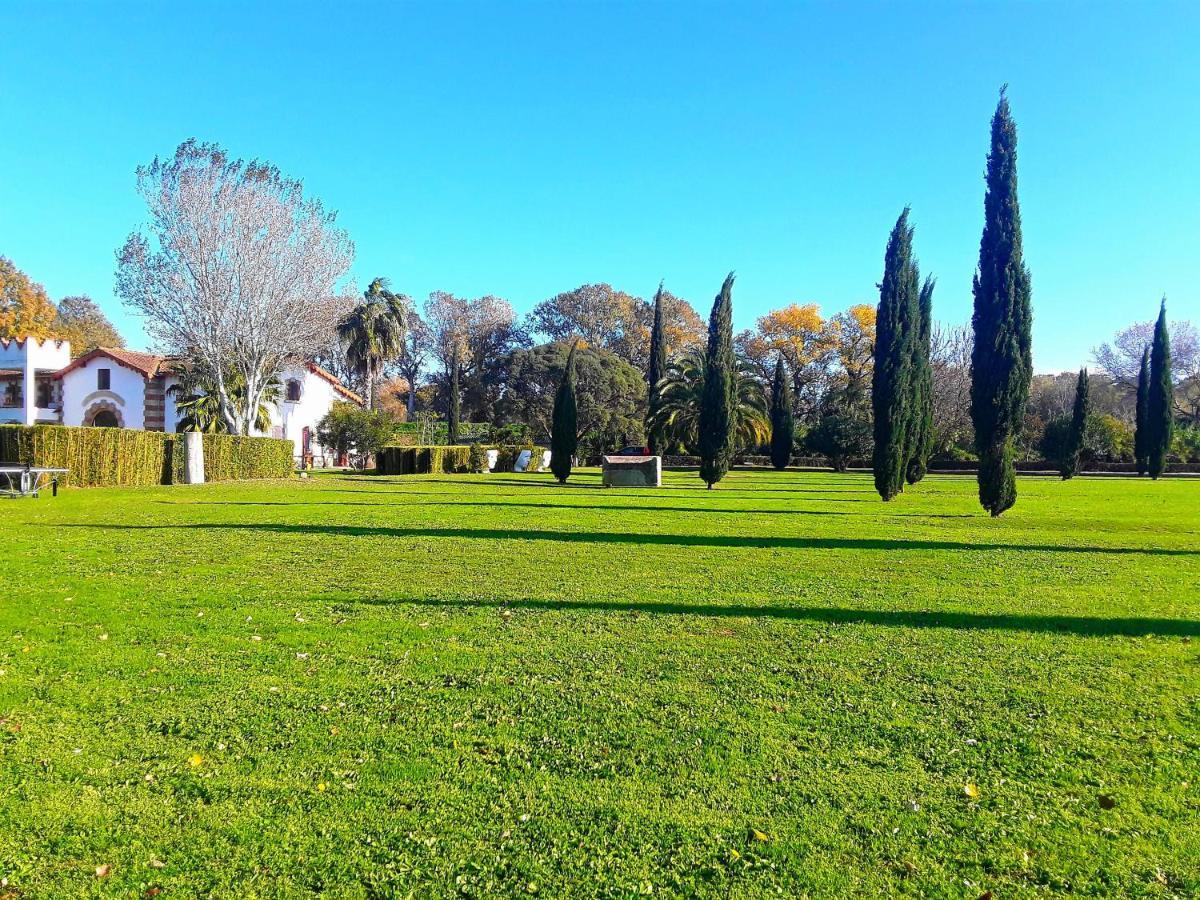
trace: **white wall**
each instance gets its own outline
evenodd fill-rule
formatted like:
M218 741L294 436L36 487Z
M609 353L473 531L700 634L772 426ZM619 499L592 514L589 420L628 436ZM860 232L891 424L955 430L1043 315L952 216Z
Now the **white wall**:
M322 451L316 441L316 426L334 404L342 399L330 383L304 367L288 367L281 375L284 399L272 411L272 425L282 429L281 436L294 442L294 455L298 457L302 454L302 431L307 426L312 432L312 451L319 456ZM288 380L300 380L301 392L299 402L286 401Z
M125 367L106 357L98 356L62 377L63 405L63 425L78 426L83 425L85 415L95 402L106 400L116 407L123 421L123 427L139 429L144 428L145 379L141 373ZM101 392L97 387L97 369L106 368L110 370L110 390Z
M44 374L55 372L65 367L70 361L70 342L51 339L42 341L35 338L28 338L22 341L12 340L0 340L0 369L22 369L23 409L7 409L0 412L0 421L6 424L31 424L57 421L57 411L47 408L37 408L36 403L36 374L40 372Z

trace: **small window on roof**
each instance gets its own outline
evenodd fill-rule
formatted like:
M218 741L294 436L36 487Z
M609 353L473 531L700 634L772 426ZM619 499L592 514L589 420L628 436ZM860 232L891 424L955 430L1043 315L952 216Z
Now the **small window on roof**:
M298 402L301 397L301 385L299 381L295 379L289 379L286 384L286 400L289 402Z
M101 368L97 370L97 390L109 390L111 383L111 370L107 368Z

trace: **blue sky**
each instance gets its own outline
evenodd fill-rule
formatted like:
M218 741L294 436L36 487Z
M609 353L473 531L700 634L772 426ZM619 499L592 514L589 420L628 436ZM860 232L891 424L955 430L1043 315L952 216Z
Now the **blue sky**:
M988 124L1001 83L1007 82L1020 136L1020 184L1027 260L1033 274L1037 369L1075 369L1093 346L1130 321L1151 318L1164 292L1173 318L1200 319L1200 3L543 3L100 4L9 1L0 75L0 252L45 285L53 297L87 292L103 305L136 347L145 343L137 321L113 297L114 252L145 214L134 189L134 169L191 136L219 142L235 155L270 159L336 210L358 247L353 273L361 285L380 274L420 301L433 289L504 296L521 312L556 292L596 280L647 296L661 279L705 313L726 271L736 269L735 325L748 328L759 314L790 302L818 302L828 315L854 302L874 302L887 233L904 204L912 204L921 266L939 277L934 314L947 323L967 321L980 231Z

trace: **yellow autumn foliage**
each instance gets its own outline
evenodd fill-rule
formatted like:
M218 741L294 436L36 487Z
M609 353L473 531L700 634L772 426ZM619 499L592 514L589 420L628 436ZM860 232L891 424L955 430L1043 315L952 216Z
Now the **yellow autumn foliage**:
M22 339L30 336L41 339L52 336L57 312L42 286L32 281L7 258L0 256L0 339Z

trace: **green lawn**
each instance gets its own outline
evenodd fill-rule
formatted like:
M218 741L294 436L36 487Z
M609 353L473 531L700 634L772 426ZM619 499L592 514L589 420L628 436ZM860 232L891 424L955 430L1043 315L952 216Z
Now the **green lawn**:
M671 473L661 491L604 490L591 470L559 489L545 476L319 477L306 481L84 491L0 504L0 861L0 897L141 896L151 887L168 896L431 896L828 895L1027 896L1047 894L1185 896L1200 893L1200 480L1021 479L1019 505L999 521L980 512L972 479L934 477L885 506L865 475L737 471L710 493L693 473Z

